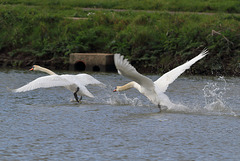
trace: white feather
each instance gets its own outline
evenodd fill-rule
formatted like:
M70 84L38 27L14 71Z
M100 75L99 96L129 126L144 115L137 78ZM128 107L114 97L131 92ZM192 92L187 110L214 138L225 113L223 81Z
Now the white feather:
M115 54L114 57L114 62L116 67L118 71L118 73L122 73L120 74L136 82L140 85L146 88L151 88L151 90L154 86L152 80L145 76L137 72L137 70L129 63L127 59L123 59L125 58L123 56L119 54Z
M180 76L184 71L188 69L195 63L199 60L206 56L208 53L207 49L203 50L200 54L189 61L188 61L185 63L175 68L161 76L159 79L154 82L156 86L160 89L161 92L165 92L167 89L169 85L170 84Z
M73 83L68 81L64 78L58 75L48 75L50 76L46 76L40 77L25 85L17 89L14 89L13 92L24 92L40 88L46 88L62 86L68 86L73 84Z
M34 65L34 70L41 71L50 74L49 76L45 76L38 78L27 84L17 89L11 90L14 92L24 92L40 88L46 88L57 87L62 86L73 92L73 93L77 91L77 88L79 88L79 90L77 93L78 95L83 96L94 97L88 90L85 86L88 85L92 85L105 86L104 84L97 80L93 77L87 74L69 75L58 75L51 71L51 70L41 67L37 65Z
M179 66L168 72L154 82L152 80L145 76L137 72L135 68L129 63L127 59L126 58L125 60L123 56L119 54L115 54L114 57L115 66L120 74L132 80L134 81L129 83L128 87L130 86L135 88L141 93L145 95L152 103L162 105L171 105L173 104L164 93L172 82L177 79L177 77L181 75L184 71L188 69L195 63L199 60L206 56L209 52L207 50L203 50L200 54L184 64ZM119 86L116 88L122 88L123 91L123 87ZM124 88L129 89L126 86Z

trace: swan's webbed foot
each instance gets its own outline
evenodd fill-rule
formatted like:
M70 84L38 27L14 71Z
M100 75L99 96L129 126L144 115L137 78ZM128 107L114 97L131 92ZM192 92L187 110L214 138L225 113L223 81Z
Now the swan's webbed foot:
M79 91L79 87L77 87L77 89L74 93L75 100L79 103L79 98L78 100L77 92ZM82 97L82 95L80 98L81 101Z
M159 104L158 103L158 107L160 110L159 112L161 112L161 105Z

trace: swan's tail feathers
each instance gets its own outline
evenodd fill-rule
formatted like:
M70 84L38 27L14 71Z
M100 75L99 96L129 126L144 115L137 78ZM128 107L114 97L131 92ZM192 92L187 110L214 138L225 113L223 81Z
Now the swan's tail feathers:
M93 82L89 83L89 85L98 86L104 88L106 88L106 85L105 84L101 82L94 78L92 79L95 79Z
M89 97L94 98L93 94L84 86L80 84L78 86L79 90L77 92L78 95L81 96L85 96Z
M89 97L94 98L94 96L91 92L88 96Z
M75 81L80 81L82 85L86 86L89 85L93 85L102 87L106 87L107 86L103 83L99 81L95 78L88 74L78 74L77 77L79 79ZM74 79L76 78L72 78L72 80Z

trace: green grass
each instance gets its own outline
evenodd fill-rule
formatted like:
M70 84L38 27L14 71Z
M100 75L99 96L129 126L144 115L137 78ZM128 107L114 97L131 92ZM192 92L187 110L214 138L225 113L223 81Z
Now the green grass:
M208 48L211 54L205 60L198 63L191 68L190 72L196 74L214 74L239 75L240 51L240 16L228 14L220 13L213 15L203 15L187 13L175 14L171 14L167 12L141 12L127 11L123 12L103 11L85 11L78 7L92 7L96 5L96 1L78 1L74 0L64 1L35 1L17 0L11 1L9 0L4 2L0 9L0 53L6 53L11 57L24 53L36 57L43 59L62 58L67 62L69 54L75 52L97 52L120 53L126 56L138 69L146 72L163 73L190 59L204 48ZM135 1L112 1L103 0L98 2L98 7L111 8L140 9L136 6L133 8ZM182 5L178 11L192 11L185 8L192 9L192 5L200 4L200 2L214 6L214 1L200 1L190 3L185 1L188 5ZM141 9L151 9L151 5L165 1L156 1L152 4L142 5L148 0L136 1L139 2L138 6L145 6ZM181 6L179 2L169 0L162 9L168 6ZM73 20L66 18L72 16L89 18L82 20ZM219 5L223 5L226 1L219 1ZM212 35L213 30L221 33ZM233 3L237 1L232 1L229 5ZM179 3L176 5L171 5L174 3ZM211 10L215 12L219 10Z
M240 4L239 0L183 0L87 0L89 1L83 0L40 0L42 1L36 0L2 0L2 4L22 4L32 6L56 7L54 6L63 7L81 7L100 8L121 9L144 10L158 10L165 11L163 10L172 11L180 11L203 12L221 12L236 13L240 13Z

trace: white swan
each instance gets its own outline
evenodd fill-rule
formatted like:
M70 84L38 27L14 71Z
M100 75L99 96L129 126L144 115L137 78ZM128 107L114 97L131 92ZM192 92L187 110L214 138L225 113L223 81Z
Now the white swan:
M105 85L91 76L87 74L70 75L64 74L66 75L58 75L52 71L46 68L37 65L33 65L33 67L29 70L41 71L46 73L50 76L46 76L40 77L25 85L17 89L11 90L14 92L24 92L40 88L48 88L52 87L63 86L69 90L72 91L77 102L79 102L78 96L77 95L81 96L80 101L82 97L83 96L94 97L88 90L85 86L88 85L92 85L105 86Z
M123 91L131 88L135 88L141 93L147 97L151 102L159 107L161 112L161 105L166 106L170 106L174 105L164 93L167 89L169 85L170 84L187 69L188 69L196 62L204 57L208 54L208 51L205 49L197 56L183 64L166 73L154 82L152 80L145 76L137 72L135 68L130 64L129 64L128 60L123 58L123 56L119 54L115 54L114 57L114 62L119 74L124 76L132 80L134 80L122 86L117 86L114 92L119 91Z

